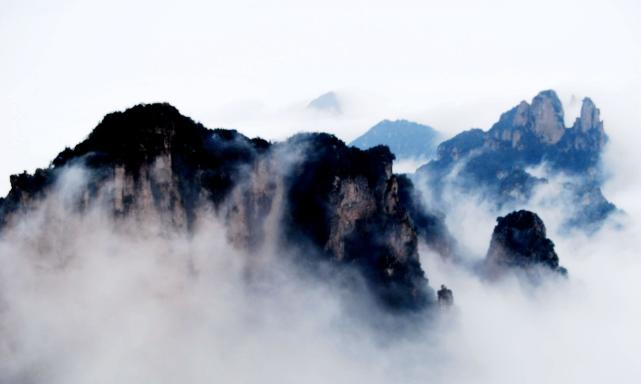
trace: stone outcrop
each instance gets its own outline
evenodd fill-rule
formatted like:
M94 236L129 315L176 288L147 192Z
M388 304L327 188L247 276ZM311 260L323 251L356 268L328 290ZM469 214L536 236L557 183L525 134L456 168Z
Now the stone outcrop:
M563 109L560 101L554 91L548 90L540 93L533 99L529 113L532 126L532 130L543 143L548 144L554 144L558 142L564 134L565 130Z
M142 220L152 220L174 230L191 231L202 211L212 211L226 221L229 240L238 247L250 250L260 248L269 239L277 248L298 250L302 265L312 266L327 262L337 268L352 268L361 275L376 298L387 308L399 310L418 310L435 303L436 299L419 261L417 247L419 237L439 252L446 253L451 250L451 241L441 217L427 211L420 203L409 179L392 174L393 156L387 147L379 146L364 151L347 145L330 134L299 134L282 143L269 143L261 139L250 139L233 130L210 130L182 115L171 105L150 103L107 115L83 142L60 153L48 168L12 177L10 194L0 202L0 223L6 225L34 207L45 197L65 170L78 165L88 171L87 187L77 204L80 211L99 199L111 207L114 217L132 217Z
M554 249L554 243L547 237L545 225L538 215L529 211L521 210L509 214L503 217L499 217L493 232L488 252L485 261L485 269L490 277L496 277L509 270L519 270L534 274L540 269L566 274L565 268L559 266L559 258Z
M346 145L335 137L325 134L301 134L293 137L283 144L291 148L298 148L297 153L305 153L294 164L286 179L284 222L285 238L294 240L297 245L311 243L313 249L322 249L325 258L353 266L361 271L375 292L392 308L423 307L433 300L433 291L426 288L426 279L418 258L417 245L420 237L436 250L445 252L452 247L444 246L451 241L441 217L426 211L419 203L411 182L405 177L392 174L393 156L387 147L379 146L364 151Z
M442 307L451 307L454 303L454 299L452 290L447 288L445 285L441 285L441 287L437 292L437 296L439 305Z
M615 209L614 205L607 201L601 192L602 177L599 166L602 152L607 140L598 109L589 98L584 99L580 114L571 128L564 127L564 112L560 101L554 91L542 91L530 103L524 101L501 116L488 132L477 129L464 132L440 144L437 153L437 158L419 169L416 174L417 179L432 188L438 202L443 195L444 184L450 185L465 193L471 193L484 199L497 207L516 207L525 203L531 198L535 187L547 182L546 177L533 176L528 169L532 167L545 167L546 175L552 176L562 174L570 180L563 187L564 191L571 192L570 201L584 201L580 196L588 194L592 197L590 204L575 205L566 221L568 227L590 230L600 225Z

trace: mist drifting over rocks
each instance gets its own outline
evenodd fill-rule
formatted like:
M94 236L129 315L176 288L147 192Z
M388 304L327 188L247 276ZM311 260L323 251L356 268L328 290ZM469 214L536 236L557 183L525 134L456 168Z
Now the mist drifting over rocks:
M379 146L363 151L346 145L332 135L321 133L296 135L284 142L271 144L261 139L250 139L235 131L222 129L210 130L182 115L171 105L151 103L107 115L83 142L60 153L49 168L40 170L33 175L23 174L11 178L12 190L2 203L0 220L9 225L39 206L67 169L80 166L87 174L86 187L71 198L80 213L99 202L109 207L115 218L136 217L140 219L154 217L161 226L191 232L201 212L212 211L226 223L228 240L238 248L258 251L268 239L283 252L297 250L299 263L307 265L329 263L357 270L384 307L406 311L420 310L434 303L436 298L419 263L417 248L419 236L436 250L445 254L451 251L450 239L441 217L425 210L409 179L392 174L393 156L387 147Z
M12 177L12 190L0 205L0 382L22 383L255 382L423 383L599 382L607 378L625 382L641 373L634 362L641 347L635 326L641 319L637 298L640 266L634 217L623 227L604 226L592 234L551 232L534 213L522 220L499 222L494 240L514 246L501 235L516 227L518 243L534 253L528 241L541 245L543 264L555 267L541 269L537 286L529 285L516 273L508 273L501 279L489 281L474 267L485 258L496 221L493 208L457 194L458 204L444 213L406 176L393 174L393 155L385 146L360 151L327 134L301 134L277 143L248 138L236 131L207 129L165 104L150 104L107 115L84 142L57 155L49 168ZM564 215L550 216L541 204L542 217L559 229ZM569 279L557 279L558 260L571 272ZM443 285L441 296L453 305L438 305L434 288Z
M518 209L537 196L537 191L546 188L547 184L560 184L560 189L553 197L548 193L547 198L567 201L567 205L574 207L573 211L562 210L568 215L564 219L564 225L568 230L579 229L589 231L598 229L609 216L617 211L615 205L606 199L601 190L605 177L601 165L601 158L607 139L599 109L589 97L583 99L579 115L571 127L565 127L563 106L555 91L545 90L536 95L530 103L524 101L501 115L498 121L487 131L476 129L467 130L440 144L437 151L437 157L417 170L415 179L431 190L431 195L436 204L445 204L450 190L455 190L495 207L495 211Z
M559 258L554 249L554 243L547 236L545 225L538 215L529 211L521 210L498 218L492 236L484 267L490 276L496 276L510 269L519 269L530 275L531 278L536 279L540 268L548 269L564 275L568 272L559 265Z

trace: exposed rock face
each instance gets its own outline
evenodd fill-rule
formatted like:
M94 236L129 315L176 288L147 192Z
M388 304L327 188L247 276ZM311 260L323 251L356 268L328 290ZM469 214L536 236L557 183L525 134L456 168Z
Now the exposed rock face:
M564 115L562 106L554 91L545 91L538 94L533 100L529 113L533 131L542 142L548 144L554 144L558 142L564 134L565 129L564 122Z
M605 141L605 135L603 131L603 125L600 119L600 111L596 107L593 102L590 98L585 98L582 103L581 112L575 123L574 127L585 133L593 130L597 131L599 135L603 140L599 145L603 145Z
M598 225L616 208L602 196L600 187L602 178L599 167L601 152L607 140L599 115L599 111L588 97L583 102L581 112L572 127L564 128L562 105L554 91L544 91L535 97L530 105L524 101L509 111L502 114L498 122L487 132L477 129L464 132L439 145L436 159L417 170L417 178L428 180L429 186L436 186L434 194L438 200L443 192L442 188L446 180L452 180L452 185L461 191L479 194L498 207L522 205L531 198L534 187L548 181L544 178L534 177L527 168L545 165L549 175L564 174L571 179L563 185L564 191L571 191L570 201L586 201L580 197L588 194L591 198L589 204L577 204L573 212L566 222L569 226L591 229Z
M501 115L499 122L495 124L491 131L491 137L499 141L510 143L512 147L517 148L520 144L520 139L524 136L533 135L541 142L547 144L553 144L557 143L564 133L564 118L562 106L554 91L543 91L534 98L531 105L524 101L509 111Z
M449 236L441 218L426 211L419 202L410 179L392 174L393 156L387 147L378 146L365 151L348 146L333 136L326 134L299 134L282 143L271 144L261 139L250 139L235 131L219 129L210 130L184 116L167 104L138 105L126 111L109 114L82 143L59 154L50 167L36 171L34 175L22 174L11 178L12 189L6 199L0 201L0 222L5 225L31 209L43 199L65 169L78 164L89 170L88 188L76 204L82 209L99 200L107 202L116 217L124 216L156 221L172 229L191 230L199 214L208 207L227 221L227 235L233 244L249 250L261 247L266 242L266 234L279 229L272 240L277 246L298 249L302 264L313 266L315 261L353 268L359 272L375 295L386 307L401 310L418 310L435 302L434 292L430 289L418 258L417 243L420 236L436 250L445 253L451 249Z
M436 250L446 252L450 239L441 218L424 210L417 201L413 186L407 178L392 174L392 162L394 158L387 147L380 146L364 151L346 145L331 135L323 134L304 134L293 137L284 144L301 150L305 154L288 175L285 184L289 186L286 193L284 219L287 239L304 239L312 244L314 249L323 249L326 257L355 266L363 272L373 289L391 308L422 307L428 304L434 292L426 290L425 277L418 258L417 245L419 235Z
M576 173L588 171L592 171L599 162L601 151L608 140L603 127L603 123L600 119L600 112L590 98L585 98L582 103L580 115L575 121L572 127L566 130L564 135L561 140L557 145L557 151L549 154L550 161L558 167L565 167Z
M534 212L522 210L497 218L497 224L493 232L490 245L485 262L486 269L490 276L496 276L508 269L516 269L535 272L536 268L541 268L561 273L566 274L565 268L559 266L559 259L554 249L554 243L547 238L545 224Z

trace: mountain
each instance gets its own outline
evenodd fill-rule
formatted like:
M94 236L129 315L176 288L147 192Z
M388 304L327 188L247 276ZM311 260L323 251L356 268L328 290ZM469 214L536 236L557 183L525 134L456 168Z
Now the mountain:
M398 160L411 159L421 159L426 160L432 158L436 152L437 145L440 139L440 134L431 127L405 120L383 120L374 126L349 144L364 150L379 145L387 145Z
M538 215L530 211L520 210L498 218L492 236L484 267L489 275L495 277L510 269L524 271L532 278L539 279L538 273L542 270L547 270L566 275L568 271L559 265L559 258L554 249L554 243L547 238L545 225Z
M348 146L334 136L322 133L298 134L283 142L271 143L259 138L250 139L234 130L209 129L180 114L177 109L167 104L146 104L106 115L84 141L61 152L48 167L35 172L11 176L11 189L6 198L0 200L0 226L10 226L37 208L62 180L62 174L71 169L80 168L86 171L88 181L83 191L72 196L74 205L81 212L99 204L106 206L115 220L125 217L161 223L168 228L190 232L202 213L211 211L224 220L229 241L241 249L254 250L266 245L267 233L277 230L276 246L284 253L294 253L302 267L314 274L322 274L327 264L335 271L355 271L384 308L397 311L417 311L437 302L418 257L417 242L421 239L437 252L446 256L452 252L452 241L441 216L425 209L409 177L392 174L393 155L386 146L378 146L365 150Z
M487 131L476 129L466 131L439 145L436 158L417 170L416 179L431 186L436 200L442 199L446 188L452 187L459 191L478 196L499 208L514 207L524 204L531 198L536 187L549 183L552 178L563 176L558 199L566 202L574 211L565 218L566 226L591 230L599 226L616 208L601 193L603 177L600 167L601 154L607 140L599 110L590 98L584 98L579 116L571 127L565 127L563 107L556 93L550 89L539 93L530 104L524 101L501 115L498 121ZM545 177L534 175L530 169L543 166Z
M315 99L310 102L307 107L309 109L336 114L341 114L343 111L338 95L334 92L331 91L321 95Z

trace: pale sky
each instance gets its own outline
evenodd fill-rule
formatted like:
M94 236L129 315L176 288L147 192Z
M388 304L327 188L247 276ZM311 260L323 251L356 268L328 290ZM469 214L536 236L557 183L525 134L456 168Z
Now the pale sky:
M248 135L279 139L301 130L324 130L349 141L383 118L409 118L450 134L473 127L488 128L504 110L544 89L555 88L566 105L568 122L574 119L579 98L590 95L601 109L609 134L616 137L616 131L636 131L640 120L636 115L641 96L641 2L633 0L583 1L372 1L173 1L54 1L0 0L0 195L8 190L8 174L46 166L59 151L82 140L106 113L142 102L167 101L206 126L235 128ZM337 92L344 104L345 115L330 116L304 111L307 102L330 89Z

